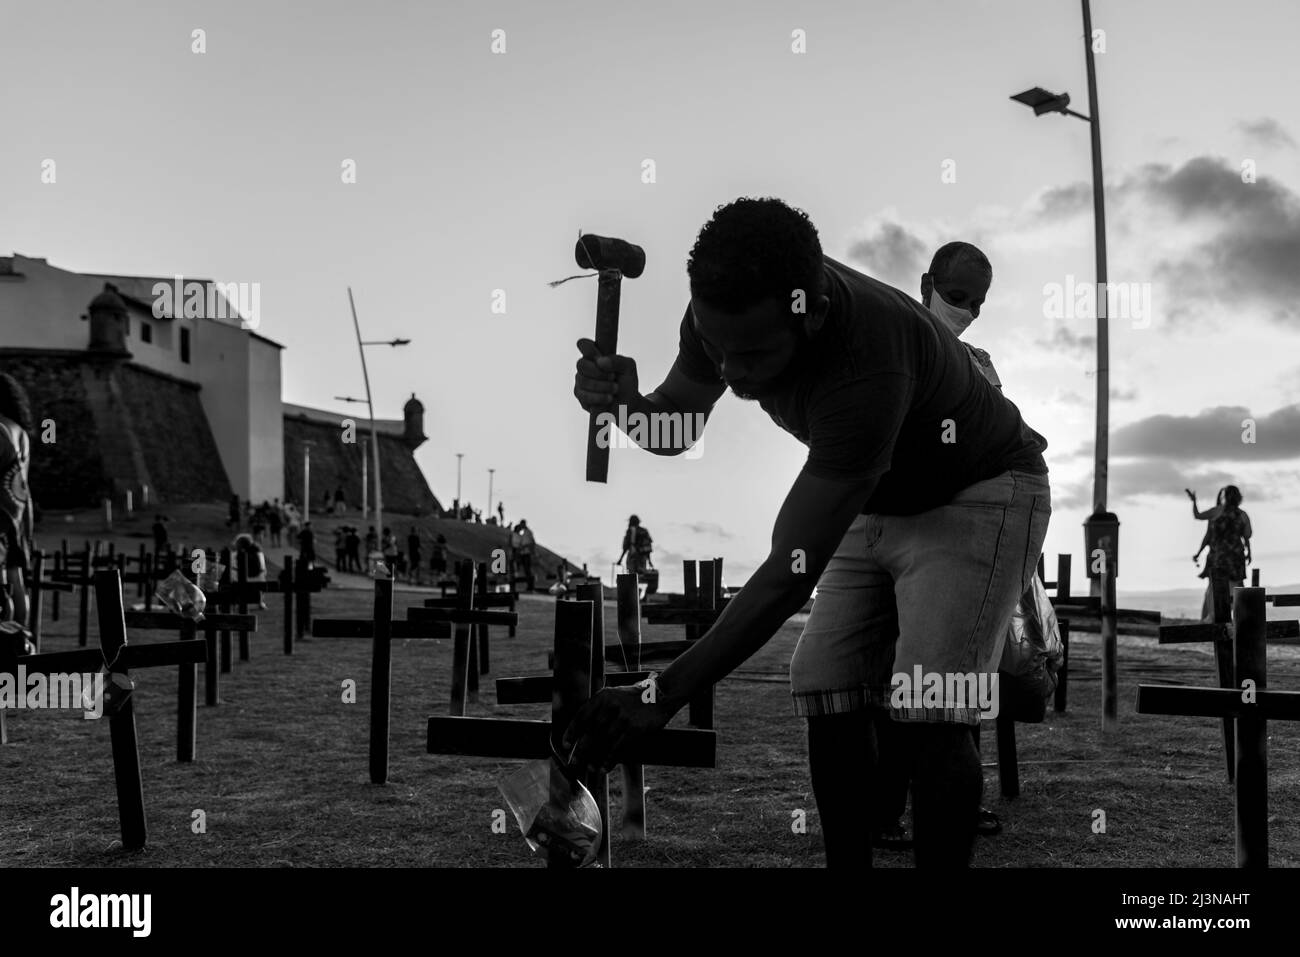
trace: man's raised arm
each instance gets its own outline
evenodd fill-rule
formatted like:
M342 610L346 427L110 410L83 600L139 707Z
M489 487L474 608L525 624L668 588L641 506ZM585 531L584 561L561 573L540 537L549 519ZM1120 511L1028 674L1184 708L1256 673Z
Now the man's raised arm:
M625 356L600 354L593 340L581 339L576 343L582 356L577 360L574 393L584 410L608 413L614 423L632 422L629 436L641 447L660 455L676 455L685 451L693 441L698 440L712 408L725 390L724 382L703 383L688 377L682 369L680 355L661 385L647 396L640 393L635 359ZM682 420L675 429L669 428L666 434L690 437L686 442L668 442L657 440L666 433L661 425L663 416L692 417L689 426ZM639 418L644 423L640 429L634 427Z

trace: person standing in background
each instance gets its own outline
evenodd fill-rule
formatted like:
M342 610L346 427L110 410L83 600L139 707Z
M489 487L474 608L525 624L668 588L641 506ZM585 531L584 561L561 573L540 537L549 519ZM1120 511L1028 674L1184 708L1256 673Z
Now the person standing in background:
M1243 585L1247 565L1251 563L1251 540L1253 533L1249 517L1240 507L1243 497L1237 486L1229 485L1224 490L1224 499L1221 511L1210 523L1210 553L1208 562L1214 605L1214 621L1231 621L1232 589Z
M410 577L411 582L418 585L422 579L421 568L421 539L416 526L411 526L407 538L407 549Z
M0 372L0 504L0 547L8 600L12 603L13 619L24 628L28 627L29 607L26 584L33 541L33 508L28 481L32 420L29 400L23 387L9 374Z

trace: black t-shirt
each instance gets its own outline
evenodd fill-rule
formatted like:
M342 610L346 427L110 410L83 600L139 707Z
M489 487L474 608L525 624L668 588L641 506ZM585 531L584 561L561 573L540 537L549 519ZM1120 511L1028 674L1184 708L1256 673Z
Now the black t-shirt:
M1012 469L1046 475L1046 439L1025 424L1016 406L978 372L961 342L924 307L905 293L825 257L826 293L831 301L827 319L808 347L798 378L779 394L761 399L760 405L778 425L810 448L804 471L817 477L850 481L880 477L862 512L911 515L946 504L959 490ZM720 369L709 359L695 330L689 305L680 328L678 367L688 378L705 383L721 383Z

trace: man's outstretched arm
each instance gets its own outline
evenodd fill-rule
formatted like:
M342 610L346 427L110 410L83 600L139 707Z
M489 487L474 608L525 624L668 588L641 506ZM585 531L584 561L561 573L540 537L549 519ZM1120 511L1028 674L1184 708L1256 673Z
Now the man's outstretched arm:
M708 632L664 670L659 681L660 691L681 705L699 691L716 683L754 654L803 606L847 531L876 486L877 479L849 482L827 480L800 472L776 519L770 553L739 593L729 603Z
M852 522L874 490L877 478L853 482L821 479L802 471L788 494L777 519L770 555L725 609L707 633L662 672L653 701L646 701L640 688L607 688L586 703L565 732L564 748L576 748L575 761L592 767L612 767L627 741L664 727L694 694L720 680L760 649L807 599Z

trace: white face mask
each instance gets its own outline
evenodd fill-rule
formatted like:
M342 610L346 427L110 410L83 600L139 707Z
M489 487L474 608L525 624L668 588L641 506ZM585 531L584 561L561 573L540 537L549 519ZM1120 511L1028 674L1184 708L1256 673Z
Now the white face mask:
M962 335L968 326L974 321L974 317L970 311L949 304L936 289L932 287L929 308L934 315L958 337Z

